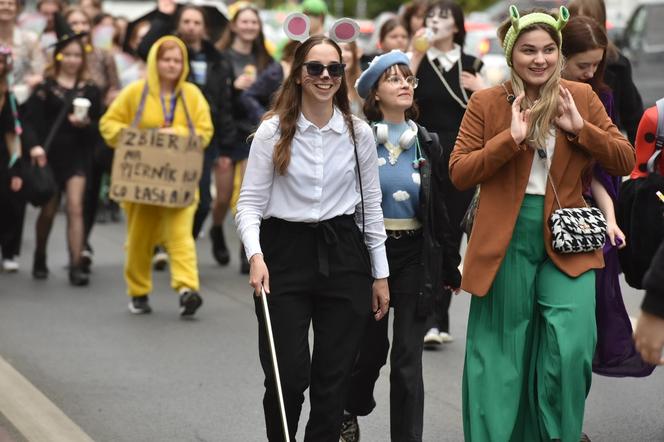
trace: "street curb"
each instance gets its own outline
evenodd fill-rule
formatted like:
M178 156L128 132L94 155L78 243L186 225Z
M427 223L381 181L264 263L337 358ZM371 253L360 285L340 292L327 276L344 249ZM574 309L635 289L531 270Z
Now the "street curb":
M31 442L90 442L94 441L88 435L24 377L9 364L5 359L0 356L0 411L21 435Z

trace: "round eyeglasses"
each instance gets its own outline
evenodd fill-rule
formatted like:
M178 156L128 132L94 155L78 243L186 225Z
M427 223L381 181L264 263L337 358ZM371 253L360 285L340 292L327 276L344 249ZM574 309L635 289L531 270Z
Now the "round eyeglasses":
M410 86L414 89L418 87L419 79L414 76L409 76L405 78L395 75L393 75L386 78L385 81L392 86L398 87L404 82L409 86Z

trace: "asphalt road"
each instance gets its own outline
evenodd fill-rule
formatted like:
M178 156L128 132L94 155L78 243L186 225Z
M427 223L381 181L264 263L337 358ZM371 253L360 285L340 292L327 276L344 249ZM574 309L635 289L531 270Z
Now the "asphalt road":
M229 222L227 230L233 253L231 266L222 268L212 262L208 237L198 241L202 291L205 303L194 321L179 320L177 295L169 289L168 273L155 274L152 316L129 315L122 273L124 230L123 224L98 225L94 231L95 264L90 288L73 288L68 285L64 239L65 219L59 214L49 245L50 280L33 281L29 272L34 244L34 210L29 212L19 274L0 274L0 355L96 441L256 441L265 439L262 406L262 375L257 356L257 331L254 306L246 277L238 274L238 244ZM585 430L594 441L664 441L664 372L658 371L646 379L614 379L595 376L587 407ZM426 441L462 441L461 386L465 325L470 296L461 294L452 303L452 332L457 341L424 355ZM360 419L363 441L389 441L388 367L382 370L376 393L378 407L369 417ZM631 314L637 314L641 294L629 288L624 295ZM4 417L0 416L0 435L16 433ZM301 440L308 410L305 404L297 438Z

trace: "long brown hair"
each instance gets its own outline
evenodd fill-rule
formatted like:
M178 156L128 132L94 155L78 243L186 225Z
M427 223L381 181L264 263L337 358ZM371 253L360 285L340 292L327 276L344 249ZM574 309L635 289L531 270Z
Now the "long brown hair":
M604 0L571 0L568 6L571 17L580 16L586 16L592 18L606 30L606 24L607 20L606 11ZM619 52L614 43L609 40L606 51L607 59L612 62L618 60L619 56Z
M385 71L372 87L364 102L363 111L368 121L373 122L378 122L383 120L383 114L378 100L376 100L376 94L380 81L381 81L399 72L406 78L414 75L409 66L400 64L398 65L393 65ZM413 99L413 103L411 107L405 111L405 118L408 119L417 120L419 113L418 107Z
M353 41L346 44L350 53L352 54L353 64L350 70L347 65L344 73L344 77L349 94L349 98L351 101L355 101L361 104L362 102L361 98L358 94L354 86L357 80L362 73L359 49L357 43Z
M416 30L411 29L411 18L421 13L423 22L425 17L428 4L427 0L413 0L405 6L404 10L402 14L402 20L409 37L412 38Z
M58 55L68 47L73 44L77 45L80 47L82 54L82 63L77 74L77 83L81 83L88 80L90 78L87 66L87 59L86 48L81 38L74 38L74 39L59 49L54 50L53 60L46 68L44 72L44 77L49 77L55 80L60 72L61 61L58 60Z
M571 17L566 26L562 31L562 52L567 60L577 54L596 49L602 49L603 53L602 58L593 77L588 82L596 93L607 90L608 86L604 82L604 74L606 62L608 39L604 27L599 25L594 19L588 16L577 15Z
M326 44L333 46L337 52L341 61L342 57L341 50L337 43L322 34L311 37L298 46L295 52L290 74L284 81L278 92L272 108L263 116L263 121L275 116L279 116L280 137L275 146L273 160L276 172L280 175L285 175L291 158L291 144L296 132L298 119L301 111L302 97L302 86L296 82L300 77L307 54L315 45ZM356 141L353 122L348 95L348 89L344 78L341 77L340 86L333 98L333 103L341 112L354 142Z
M558 32L550 26L541 23L537 23L526 27L520 31L515 44L524 34L537 30L544 30L556 44L559 55L557 65L549 79L540 87L539 98L533 102L526 96L523 100L522 108L531 108L530 123L526 139L526 143L533 143L533 147L544 147L549 136L557 112L559 97L559 87L562 67L564 63L564 58L560 50L561 42ZM512 66L511 73L511 82L514 95L518 96L525 91L525 84ZM508 19L498 28L498 35L502 43L512 22ZM521 18L532 12L541 12L548 13L557 19L557 14L552 14L544 10L537 9L522 13Z
M8 77L10 70L9 64L11 55L0 52L0 58L2 61L3 66L0 72L0 109L2 109L4 105L5 95L9 89L8 82Z
M265 45L265 39L263 29L263 24L258 11L253 5L247 5L238 9L231 21L232 25L236 23L239 16L246 11L252 11L256 16L258 20L260 28L258 35L252 43L252 48L251 52L256 58L257 70L260 74L273 60L269 54ZM216 46L219 51L224 51L230 48L237 35L232 31L230 22L226 27Z

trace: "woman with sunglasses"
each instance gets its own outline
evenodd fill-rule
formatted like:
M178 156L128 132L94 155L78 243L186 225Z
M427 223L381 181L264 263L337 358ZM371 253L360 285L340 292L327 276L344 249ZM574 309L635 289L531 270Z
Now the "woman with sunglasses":
M438 137L412 122L418 111L413 98L418 82L409 67L409 59L403 52L396 50L376 58L356 83L358 94L365 99L364 110L368 120L373 122L376 140L384 222L387 233L386 248L390 272L389 283L394 314L390 383L390 434L393 441L422 441L424 393L422 374L423 337L432 302L432 289L444 283L455 288L459 287L461 276L457 267L460 261L458 248L442 234L448 230L446 208L441 194L440 177L447 174ZM344 441L359 440L359 429L356 416L367 416L376 405L373 392L381 367L385 365L389 348L387 314L382 320L369 322L351 378L342 435Z
M259 331L259 354L265 377L264 407L268 440L283 441L276 387L273 376L260 297L264 288L270 310L290 435L295 436L305 391L309 386L311 410L304 441L338 441L349 377L368 318L382 319L387 312L389 300L387 281L388 270L375 145L371 128L351 114L340 47L333 40L320 35L308 38L295 51L291 72L254 136L237 208L236 223L250 262L250 285L254 288ZM314 347L310 358L308 334L311 323L314 331Z

